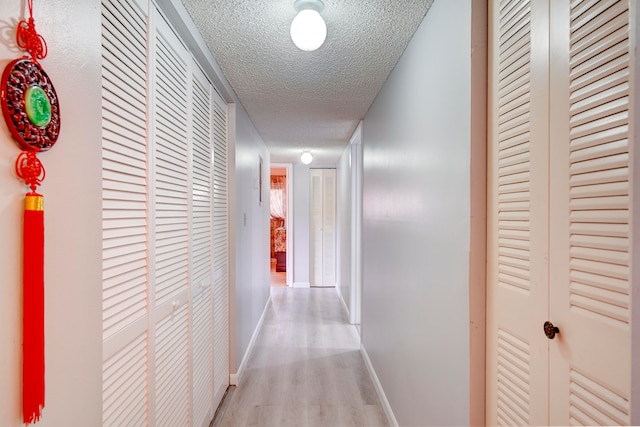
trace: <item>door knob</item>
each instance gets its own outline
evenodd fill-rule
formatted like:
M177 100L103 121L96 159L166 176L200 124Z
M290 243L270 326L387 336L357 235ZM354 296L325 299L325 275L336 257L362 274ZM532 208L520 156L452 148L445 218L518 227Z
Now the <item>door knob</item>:
M560 332L558 327L554 326L550 321L546 321L544 324L544 332L547 338L550 339L554 339L555 335L560 333L558 332Z

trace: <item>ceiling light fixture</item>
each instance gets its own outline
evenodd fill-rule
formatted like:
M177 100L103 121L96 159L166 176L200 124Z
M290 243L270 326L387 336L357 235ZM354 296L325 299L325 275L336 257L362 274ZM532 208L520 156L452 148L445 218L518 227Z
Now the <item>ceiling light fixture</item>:
M313 158L312 154L310 152L306 151L302 153L301 158L301 162L306 165L310 164L312 162Z
M319 12L323 11L324 5L321 0L295 0L294 7L298 13L291 23L290 34L295 45L300 49L304 51L313 51L319 48L324 43L327 33L327 29L326 24Z

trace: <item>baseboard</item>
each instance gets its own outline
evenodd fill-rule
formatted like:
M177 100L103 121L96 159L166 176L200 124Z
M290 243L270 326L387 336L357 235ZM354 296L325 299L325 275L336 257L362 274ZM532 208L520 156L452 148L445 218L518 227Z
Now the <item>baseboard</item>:
M383 409L388 421L389 425L394 427L398 427L399 425L396 419L389 402L385 395L384 391L371 362L365 348L361 342L360 350L366 366Z
M293 285L294 288L311 288L310 283L298 282L294 282Z
M229 382L231 386L236 386L240 383L243 372L254 348L256 341L265 320L268 308L270 307L271 301L271 296L269 296L266 304L262 314L257 324L241 363L236 373L230 374Z
M349 318L350 320L350 313L347 305L343 298L342 294L339 287L337 285L335 288L340 300L342 304L342 306L346 314L348 320ZM350 321L349 319L349 323L353 323Z
M229 377L229 385L232 386L237 386L239 381L238 382L239 374L237 373L231 373Z

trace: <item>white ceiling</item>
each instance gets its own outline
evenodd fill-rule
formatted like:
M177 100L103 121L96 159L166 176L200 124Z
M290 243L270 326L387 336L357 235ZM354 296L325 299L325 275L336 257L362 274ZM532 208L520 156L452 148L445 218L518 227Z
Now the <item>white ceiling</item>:
M328 26L326 43L315 52L304 52L296 48L290 38L289 27L296 13L293 0L182 0L185 6L235 92L270 151L272 162L299 162L300 153L306 149L314 154L314 164L336 164L358 123L364 116L434 0L324 0L325 7L321 14Z

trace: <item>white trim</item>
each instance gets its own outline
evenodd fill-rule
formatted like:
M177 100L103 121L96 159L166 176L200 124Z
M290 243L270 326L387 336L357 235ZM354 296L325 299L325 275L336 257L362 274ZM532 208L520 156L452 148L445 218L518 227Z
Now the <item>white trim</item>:
M163 14L172 25L177 33L210 79L215 89L222 97L226 103L232 103L237 102L234 91L224 76L221 68L214 57L185 7L181 2L173 0L153 0L159 7Z
M293 214L294 207L293 198L293 163L272 163L270 168L284 168L286 172L287 209L285 226L286 232L286 283L288 287L293 287L294 268L294 264L293 235L294 237Z
M362 283L362 197L363 168L362 163L363 153L363 122L360 121L350 140L350 158L351 210L350 234L351 244L350 262L351 270L351 288L349 318L350 324L361 325Z
M350 314L349 309L342 295L342 293L340 290L340 286L336 286L335 289L338 296L342 304L342 306L344 310L347 317L348 319L350 316Z
M231 386L237 386L239 383L255 345L255 343L263 325L266 315L271 303L271 296L269 296L266 304L262 314L258 322L243 358L241 363L238 369L237 373L230 373L229 378L229 382Z
M229 380L230 386L237 386L239 382L239 373L230 373Z
M396 419L390 404L386 396L368 355L365 348L363 343L361 343L360 351L372 381L377 394L379 398L380 402L388 421L389 425L395 427L399 427L398 421Z
M293 284L293 288L310 288L311 286L309 282L294 282Z

